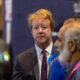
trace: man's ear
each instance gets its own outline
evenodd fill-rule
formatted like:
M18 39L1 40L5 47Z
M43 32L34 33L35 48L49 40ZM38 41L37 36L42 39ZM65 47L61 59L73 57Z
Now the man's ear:
M68 48L69 46L69 50L71 53L75 53L73 52L75 51L77 46L75 40L71 40L70 42L69 40Z

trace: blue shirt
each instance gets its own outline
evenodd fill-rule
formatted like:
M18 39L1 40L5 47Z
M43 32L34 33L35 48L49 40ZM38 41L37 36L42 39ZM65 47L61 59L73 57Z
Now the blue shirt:
M50 70L50 76L49 80L65 80L65 73L66 69L65 65L64 65L60 62L59 61L57 58L51 65Z

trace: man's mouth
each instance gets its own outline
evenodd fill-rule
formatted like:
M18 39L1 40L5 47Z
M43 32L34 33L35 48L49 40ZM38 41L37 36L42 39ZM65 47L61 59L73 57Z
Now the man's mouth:
M38 38L44 38L44 36L38 36Z

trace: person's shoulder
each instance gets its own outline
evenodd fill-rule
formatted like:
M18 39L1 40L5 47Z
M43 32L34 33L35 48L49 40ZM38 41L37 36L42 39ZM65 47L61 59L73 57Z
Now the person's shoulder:
M72 80L80 80L80 66L75 72L73 75Z
M16 56L16 58L20 59L24 59L32 55L33 51L33 47L29 49L28 49Z
M76 73L79 73L80 75L80 66L76 71Z
M31 64L33 60L33 54L32 56L34 48L31 48L23 52L16 56L16 58L14 64L15 68L17 65L18 70L19 68L23 68L20 70L23 70L25 73L26 69L27 71L31 70Z

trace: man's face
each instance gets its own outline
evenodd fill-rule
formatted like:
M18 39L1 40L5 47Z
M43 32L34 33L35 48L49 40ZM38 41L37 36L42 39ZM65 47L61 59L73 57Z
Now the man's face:
M68 61L70 57L70 52L68 46L68 41L64 39L64 29L63 29L59 31L57 40L56 41L54 45L55 45L55 48L56 46L60 54L58 57L59 60L64 63L68 62Z
M60 54L58 58L61 62L67 63L69 60L70 56L70 52L68 46L68 42L65 41L65 43L62 50L61 49Z
M34 19L32 22L32 34L36 44L38 45L39 44L43 44L50 43L52 40L52 36L51 38L52 32L52 31L50 27L50 21L48 19L38 18L39 19Z

